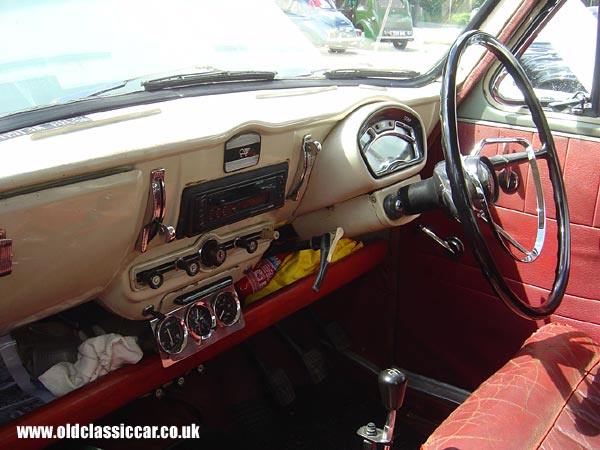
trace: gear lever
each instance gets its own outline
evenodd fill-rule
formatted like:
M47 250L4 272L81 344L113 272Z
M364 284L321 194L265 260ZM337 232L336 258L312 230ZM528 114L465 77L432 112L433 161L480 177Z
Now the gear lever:
M387 421L383 430L376 428L375 423L370 423L360 428L356 433L363 438L364 450L377 450L378 444L383 446L384 450L390 450L393 439L396 416L396 412L402 406L406 390L407 381L406 375L397 368L389 368L381 371L378 378L379 387L381 398L383 405L388 411Z

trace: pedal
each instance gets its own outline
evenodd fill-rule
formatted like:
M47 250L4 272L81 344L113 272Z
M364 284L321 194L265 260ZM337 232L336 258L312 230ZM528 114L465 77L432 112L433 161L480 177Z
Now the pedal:
M292 383L286 372L283 369L279 368L271 370L264 368L264 374L268 382L269 387L277 404L281 406L289 406L295 399L295 391Z
M338 351L343 351L349 349L351 345L351 342L349 337L345 331L338 322L331 322L326 325L323 325L323 330L330 344Z
M341 325L335 321L325 324L313 315L313 320L321 330L323 334L322 344L327 348L335 351L349 360L375 375L378 375L381 369L375 364L358 354L351 349L351 342L350 338Z
M300 357L312 383L317 384L325 380L328 375L328 365L322 352L315 347L305 350L303 348L290 334L285 331L281 325L278 324L273 327L282 338L296 354Z
M245 345L247 350L258 367L266 382L275 402L280 406L289 406L295 399L295 392L293 384L285 371L280 368L272 368L261 359L250 343Z
M326 361L322 352L315 348L312 348L306 352L301 355L304 364L309 374L310 378L313 383L317 384L321 382L327 378L328 374L328 367Z

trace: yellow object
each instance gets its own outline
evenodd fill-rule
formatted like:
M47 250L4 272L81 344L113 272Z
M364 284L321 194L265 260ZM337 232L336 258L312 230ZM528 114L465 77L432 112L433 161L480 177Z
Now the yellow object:
M284 259L271 280L264 288L248 296L245 303L249 304L258 300L316 271L319 267L320 251L308 249L299 251L289 255ZM346 238L341 238L337 245L332 258L332 263L346 256L363 247L363 243Z

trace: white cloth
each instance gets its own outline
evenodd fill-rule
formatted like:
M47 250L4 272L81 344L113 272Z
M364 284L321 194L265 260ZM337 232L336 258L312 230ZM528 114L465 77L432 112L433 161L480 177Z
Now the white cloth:
M88 339L81 344L78 349L78 357L76 363L62 362L58 363L50 368L38 378L50 392L57 397L62 396L126 364L135 364L142 358L143 353L138 344L135 337L131 336L124 337L117 334L107 334Z

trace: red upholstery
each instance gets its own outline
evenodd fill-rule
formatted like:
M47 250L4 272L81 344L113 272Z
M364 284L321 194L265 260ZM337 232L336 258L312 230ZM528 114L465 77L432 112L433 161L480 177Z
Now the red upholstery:
M527 340L517 355L486 381L456 410L443 422L422 447L422 450L446 449L477 450L496 449L500 450L555 449L559 450L582 449L600 449L600 347L587 335L569 326L550 323L541 328Z

